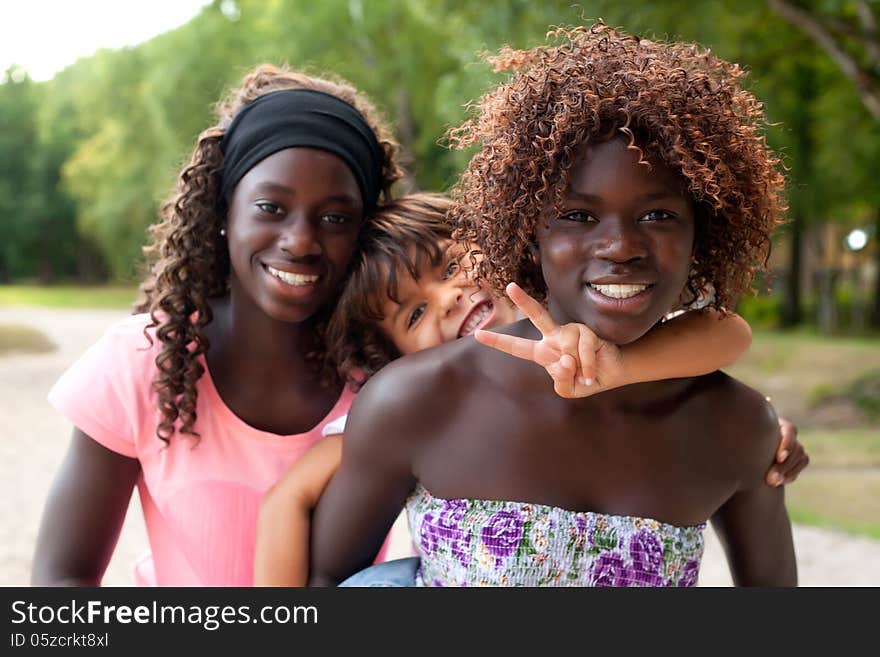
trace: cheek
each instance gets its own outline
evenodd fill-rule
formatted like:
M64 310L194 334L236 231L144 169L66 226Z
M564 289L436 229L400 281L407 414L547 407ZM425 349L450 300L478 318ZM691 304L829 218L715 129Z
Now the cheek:
M572 264L581 260L581 252L578 244L576 240L566 239L551 236L541 241L539 245L540 260L545 276L553 276L553 272L556 267L570 267ZM547 267L553 264L553 269Z

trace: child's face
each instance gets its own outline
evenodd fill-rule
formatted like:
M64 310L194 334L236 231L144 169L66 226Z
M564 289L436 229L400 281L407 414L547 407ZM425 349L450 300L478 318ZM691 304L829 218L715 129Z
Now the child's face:
M353 174L342 159L325 151L301 147L283 149L261 161L248 172L234 188L227 217L227 231L232 273L232 288L239 291L239 300L248 299L266 315L280 321L297 322L310 318L321 306L332 302L354 251L364 208L360 192Z
M694 212L692 200L685 194L679 177L665 167L639 164L637 152L627 148L625 140L619 138L589 145L571 171L570 187L565 194L562 213L549 212L540 222L537 233L542 270L548 290L548 307L557 322L584 322L602 338L617 344L627 344L642 336L671 309L678 299L687 281L694 238Z
M387 299L383 307L384 319L379 323L382 330L402 354L406 355L469 335L479 328L488 329L511 323L517 319L516 309L506 301L496 299L485 290L474 284L469 275L470 259L464 255L464 250L447 240L440 244L445 256L436 267L429 263L420 272L418 280L413 279L405 269L398 271L398 296L400 304Z

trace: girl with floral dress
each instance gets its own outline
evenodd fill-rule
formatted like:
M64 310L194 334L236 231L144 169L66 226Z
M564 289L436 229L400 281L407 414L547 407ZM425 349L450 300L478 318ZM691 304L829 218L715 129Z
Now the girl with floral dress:
M348 372L353 385L359 385L396 358L478 332L484 342L496 335L485 331L523 318L512 305L473 283L471 262L465 250L451 240L451 227L446 218L452 201L444 195L423 193L401 197L379 208L365 232L362 249L328 327L329 350L342 370ZM749 329L739 317L710 310L688 312L655 328L639 341L621 348L600 342L583 324L576 328L572 360L580 365L577 378L583 378L586 369L594 380L589 386L566 378L557 347L561 338L548 337L544 343L528 343L531 352L524 355L546 366L559 394L583 396L623 385L626 379L637 381L707 373L737 358L748 347ZM256 585L299 586L306 584L310 514L339 461L342 435L345 418L340 418L323 429L328 436L297 462L263 500L258 528L255 580ZM770 470L767 483L775 483L773 475L784 474L784 481L793 481L806 458L790 424L786 424L779 449L790 453ZM544 310L517 287L510 289L511 298L537 323L549 321Z
M547 315L511 324L488 338L458 340L389 364L362 389L349 414L341 463L319 501L313 517L310 583L333 585L366 566L404 503L421 561L415 579L423 585L694 585L705 523L711 519L723 543L737 585L796 585L796 566L783 488L763 484L778 441L778 421L764 396L721 372L623 386L582 398L560 398L537 363L520 357L569 325L584 324L600 339L616 345L634 344L674 309L706 299L715 310L731 307L766 260L770 235L783 216L783 179L761 133L763 116L759 102L741 86L742 70L693 45L649 42L600 25L556 31L560 43L523 51L503 50L494 63L515 73L481 101L479 116L452 134L461 146L480 146L455 191L455 237L479 247L476 277L500 295L511 280L546 305Z

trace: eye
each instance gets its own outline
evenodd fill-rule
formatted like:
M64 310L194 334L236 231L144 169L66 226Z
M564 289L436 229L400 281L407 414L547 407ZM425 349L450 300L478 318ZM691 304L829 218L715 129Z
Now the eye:
M561 215L559 219L566 221L581 223L595 222L597 219L587 212L582 210L575 210Z
M283 212L282 208L277 204L270 201L260 200L255 203L256 207L260 209L260 211L269 214L277 215Z
M425 312L426 308L425 303L421 305L416 307L410 314L407 320L407 329L411 328L421 317Z
M661 221L675 218L674 214L668 211L667 210L656 210L652 210L647 213L641 217L640 221L646 221L650 222L657 221Z
M322 216L322 220L326 223L334 225L342 225L349 222L349 217L345 215L339 214L327 214Z
M443 279L446 280L453 278L457 274L460 269L459 260L458 258L452 258L447 264L444 270L443 275Z

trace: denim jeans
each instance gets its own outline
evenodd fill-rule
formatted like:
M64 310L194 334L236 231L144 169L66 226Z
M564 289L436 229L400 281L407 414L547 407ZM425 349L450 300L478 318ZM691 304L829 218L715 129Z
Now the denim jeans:
M341 583L339 587L415 587L415 576L420 563L418 557L410 557L377 564L369 567L356 573Z

